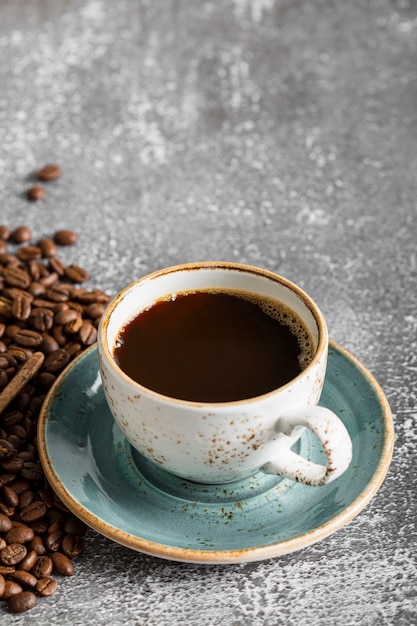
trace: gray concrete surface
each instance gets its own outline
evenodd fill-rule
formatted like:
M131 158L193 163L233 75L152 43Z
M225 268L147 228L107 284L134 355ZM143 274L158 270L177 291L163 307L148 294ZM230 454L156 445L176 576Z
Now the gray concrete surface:
M356 355L376 377L388 397L395 419L396 443L392 465L381 490L355 520L321 543L287 556L258 563L222 566L188 565L162 561L133 552L91 532L74 577L60 584L60 592L23 616L9 616L0 604L1 624L199 626L328 626L359 624L373 626L417 624L416 518L417 224L417 4L416 0L319 1L311 3L294 0L227 0L199 2L188 0L0 0L0 222L13 226L28 224L39 238L63 227L79 231L79 244L60 255L90 270L91 283L112 293L146 272L183 261L217 259L251 263L276 271L304 287L314 297L327 317L331 337ZM44 202L28 203L23 196L33 170L51 161L61 164L63 176L48 188Z

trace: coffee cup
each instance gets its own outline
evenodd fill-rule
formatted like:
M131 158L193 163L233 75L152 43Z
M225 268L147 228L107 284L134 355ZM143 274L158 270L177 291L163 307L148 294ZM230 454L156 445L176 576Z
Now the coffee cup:
M352 455L352 443L346 427L337 415L325 407L318 406L325 378L328 349L328 332L324 316L312 299L299 287L283 277L261 268L226 262L199 262L164 268L137 280L122 290L109 305L100 322L97 341L99 365L105 396L113 417L130 444L144 457L166 471L187 480L209 484L227 483L248 477L260 471L291 479L312 486L324 485L334 480L348 468ZM318 463L299 454L294 448L307 429L322 449L322 461Z

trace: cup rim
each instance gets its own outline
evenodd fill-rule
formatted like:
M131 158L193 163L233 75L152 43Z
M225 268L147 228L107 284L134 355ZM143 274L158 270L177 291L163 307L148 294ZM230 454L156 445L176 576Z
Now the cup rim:
M124 380L140 392L170 404L174 403L186 407L211 407L228 407L240 405L251 404L265 398L269 398L291 386L308 375L328 349L328 331L326 321L319 307L309 295L298 285L286 278L269 270L247 264L224 261L197 261L168 266L151 272L133 281L127 285L112 299L102 316L99 324L97 341L99 356L101 351L112 369ZM126 374L116 363L107 342L107 329L110 317L127 292L141 284L155 279L161 276L181 271L201 269L229 270L258 275L279 283L296 294L303 302L310 311L316 322L318 333L318 340L316 350L312 359L306 368L288 382L266 393L244 399L219 402L213 402L195 401L172 397L153 390L136 381Z

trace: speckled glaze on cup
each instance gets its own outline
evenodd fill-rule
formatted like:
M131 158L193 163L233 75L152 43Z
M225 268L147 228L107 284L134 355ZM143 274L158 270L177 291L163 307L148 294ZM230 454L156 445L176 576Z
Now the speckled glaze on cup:
M141 278L122 290L109 305L101 320L97 341L99 364L105 395L113 417L128 440L143 456L172 474L200 483L219 484L238 480L249 476L259 469L313 486L324 485L341 475L348 468L352 454L352 445L348 432L340 419L329 409L317 406L324 383L328 349L327 327L322 314L311 298L291 282L266 270L245 265L219 262L201 262L170 267ZM309 365L292 381L264 395L235 402L209 403L186 401L168 397L148 389L131 379L118 367L113 357L114 344L119 330L142 310L169 294L212 288L246 291L278 300L296 312L310 331L315 347L315 354ZM310 462L291 449L304 432L306 427L319 439L324 451L323 465Z

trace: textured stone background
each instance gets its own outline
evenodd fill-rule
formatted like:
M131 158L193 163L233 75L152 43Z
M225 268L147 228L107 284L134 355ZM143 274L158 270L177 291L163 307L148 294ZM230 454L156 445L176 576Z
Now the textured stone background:
M27 223L38 238L64 227L80 232L79 245L60 255L91 270L91 284L114 293L132 279L166 265L193 260L220 259L251 263L276 271L300 284L316 299L327 317L331 337L354 353L376 377L386 393L395 417L396 446L390 471L379 493L357 518L325 541L286 557L246 565L214 566L181 565L136 554L91 532L74 578L63 581L59 594L40 603L35 611L16 618L0 611L1 624L100 625L278 626L417 625L416 517L417 227L417 2L413 0L320 0L310 3L293 0L165 0L0 0L0 221L11 226ZM46 201L30 205L23 197L33 170L52 160L63 166L63 176L49 187Z

